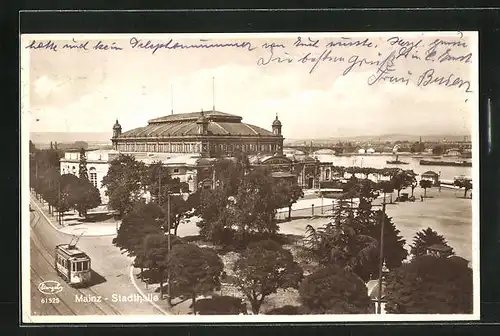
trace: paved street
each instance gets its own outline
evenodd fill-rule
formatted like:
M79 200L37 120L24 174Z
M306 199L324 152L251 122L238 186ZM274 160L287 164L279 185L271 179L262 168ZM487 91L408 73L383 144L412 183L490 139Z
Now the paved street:
M51 225L40 209L40 203L31 199L32 209L30 221L30 230L31 302L32 315L151 315L159 315L164 314L151 303L140 299L137 291L129 277L131 258L121 254L112 244L113 237L109 236L99 237L82 237L78 243L78 247L87 253L92 260L93 282L91 286L87 288L76 289L65 283L56 273L53 266L54 254L54 249L57 244L69 243L72 237L59 231ZM38 284L50 280L58 281L64 289L57 294L45 295L38 291ZM101 297L100 302L77 302L80 295L87 297ZM59 303L52 302L42 303L42 299L47 299L57 297Z

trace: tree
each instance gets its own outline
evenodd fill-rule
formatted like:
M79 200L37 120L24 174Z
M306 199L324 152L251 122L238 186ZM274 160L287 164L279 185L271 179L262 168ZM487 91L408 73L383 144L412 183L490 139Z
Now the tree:
M154 271L158 274L160 282L160 297L163 298L163 292L164 272L167 266L167 256L169 252L168 237L163 233L152 233L146 235L143 239L140 246L138 247L137 252L136 259L134 264L150 270Z
M49 207L49 213L52 213L54 207L57 207L59 202L59 196L61 176L58 170L54 168L50 167L44 167L38 175L37 192L42 195L43 199L48 203Z
M167 259L169 251L168 238L166 234L162 233L152 233L145 236L142 241L136 252L136 258L134 262L134 265L154 271L158 275L160 282L160 295L163 299L163 285L165 278L165 271L167 268ZM174 246L183 243L182 240L175 236L170 236L170 250Z
M224 266L222 261L214 250L207 248L201 248L194 244L187 243L185 244L178 244L173 247L167 257L167 266L171 272L171 277L172 284L179 292L189 296L192 300L192 304L193 314L196 314L196 298L198 295L207 294L220 287L220 278Z
M75 191L76 193L75 197L74 208L78 211L80 216L86 217L89 209L95 208L101 204L101 199L99 190L91 183L88 179L80 177L78 181L77 187Z
M389 269L394 269L400 267L402 263L408 256L408 252L405 247L406 241L400 234L400 231L398 230L391 217L379 210L378 210L369 218L361 232L366 235L371 237L379 242L382 222L382 216L384 216L384 236L383 259ZM379 254L379 250L373 250L373 253L369 261L354 270L363 280L368 281L371 275L378 277L379 269L379 262L380 258Z
M409 263L388 274L386 281L386 312L393 314L472 314L473 300L473 287L472 270L467 267L467 263L458 262L450 258L441 258L430 256L423 256L415 259Z
M195 210L195 214L199 215L203 219L196 224L199 228L200 235L202 236L208 241L218 244L226 245L232 243L233 225L235 221L235 216L232 210L228 205L228 199L225 192L222 188L208 190L204 189L198 190L196 194L192 196L192 200L198 198L198 206Z
M414 153L418 152L419 153L423 152L425 150L425 146L422 142L418 141L412 144L410 148L410 152Z
M348 167L352 169L350 170L349 171L352 175L343 186L344 198L350 198L351 202L350 202L352 206L353 203L353 198L355 198L358 192L359 188L359 182L358 178L354 175L355 171L353 169L354 167Z
M404 170L406 171L401 171L394 176L393 181L394 187L397 191L397 195L398 199L400 198L400 194L401 190L405 189L411 186L413 181L415 178L415 173L411 170Z
M361 223L354 216L352 212L353 210L349 208L346 214L341 216L339 221L330 222L325 226L315 229L310 225L306 226L306 236L305 240L308 248L315 256L319 263L326 266L334 264L347 270L355 270L361 268L370 263L374 255L378 249L378 243L377 239L361 233Z
M149 191L151 195L157 202L160 201L162 206L167 200L168 195L174 193L179 193L181 190L181 183L179 178L172 178L169 172L168 168L164 167L162 162L160 161L152 164L144 168L145 170L144 174L142 177L141 184L144 188Z
M341 314L370 313L372 308L372 303L367 294L367 289L364 283L356 274L336 265L328 265L330 266L321 268L304 279L299 288L300 300L305 307L313 314Z
M421 188L425 189L424 190L424 198L428 196L426 196L426 191L427 189L432 187L432 181L424 179L421 179L419 183Z
M288 220L291 220L291 215L292 207L298 200L304 196L304 193L302 189L298 184L294 183L290 183L286 181L282 181L284 182L280 182L277 188L279 194L283 196L284 203L288 208Z
M264 169L254 169L245 175L238 189L234 204L233 209L238 219L236 223L237 229L237 234L244 243L248 233L256 233L268 235L274 235L279 229L275 219L277 210L283 203L283 198L275 181L268 170Z
M178 195L170 195L170 214L171 226L174 230L174 235L177 235L177 231L180 224L183 219L187 217L189 213L192 209L189 202L185 201L183 197ZM163 205L163 210L165 214L165 219L168 211L166 202Z
M303 271L288 250L283 249L279 244L271 240L265 240L259 242L250 244L247 250L244 251L234 265L234 270L238 287L244 294L250 302L253 314L258 314L261 306L266 297L273 293L276 293L278 289L297 288L303 276Z
M451 247L443 236L439 234L433 230L429 227L420 231L416 233L413 239L413 244L409 247L411 248L410 252L413 258L420 256L427 255L427 248L433 245L442 245L447 247ZM455 253L451 250L451 256Z
M464 196L462 197L466 198L467 196L467 192L472 189L472 181L468 179L458 179L454 181L454 185L459 187L460 188L464 188Z
M280 193L277 183L266 169L254 169L246 174L240 182L236 195L228 195L227 188L221 185L212 190L200 190L199 195L200 204L196 212L201 215L202 221L197 224L200 228L200 234L213 243L228 245L236 242L242 248L248 241L249 237L256 234L269 237L275 234L279 229L275 218L277 209L283 205L283 197Z
M239 153L234 159L226 158L218 159L214 166L215 174L220 186L224 189L227 196L235 196L238 191L239 186L242 180L246 173L249 169L249 164L248 159L244 154Z
M132 256L136 255L145 236L149 234L155 234L162 233L162 220L160 219L163 215L163 213L157 204L153 203L144 204L138 203L134 207L130 212L125 215L119 228L116 237L112 240L113 244Z
M109 202L108 205L113 209L118 210L121 216L122 216L131 210L135 202L139 201L144 190L143 180L146 175L146 167L144 163L139 161L136 161L134 157L122 154L111 162L107 175L102 179L102 186L106 188L106 194L109 198Z
M437 145L432 148L432 153L435 155L442 155L444 151L444 149L442 145Z
M32 141L33 140L29 140L29 151L30 153L34 153L38 151L38 150L35 145Z
M63 174L60 178L60 185L59 190L58 203L57 207L59 212L65 212L71 209L75 209L80 197L81 197L79 193L80 187L80 183L79 178L72 174Z
M85 150L83 147L80 149L80 153L79 172L79 177L82 178L88 179L87 161L86 156Z
M384 202L386 198L386 196L389 192L392 195L392 194L394 190L394 184L393 180L388 180L390 181L385 180L378 183L377 189L381 190L384 195ZM392 196L391 197L391 202L392 200Z

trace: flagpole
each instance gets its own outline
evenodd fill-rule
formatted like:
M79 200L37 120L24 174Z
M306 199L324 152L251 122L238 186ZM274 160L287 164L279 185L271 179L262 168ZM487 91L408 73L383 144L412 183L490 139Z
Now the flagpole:
M212 93L213 105L213 109L211 110L215 111L215 80L213 76L212 81Z
M173 103L174 105L173 100L173 86L171 83L171 115L173 115L173 105L174 107Z

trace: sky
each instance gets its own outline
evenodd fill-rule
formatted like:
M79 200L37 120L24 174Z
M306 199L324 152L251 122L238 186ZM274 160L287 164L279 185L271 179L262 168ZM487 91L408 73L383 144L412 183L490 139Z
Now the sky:
M23 123L33 132L110 132L117 118L124 131L147 125L147 120L173 113L195 112L212 109L242 116L244 122L269 129L276 115L282 120L284 137L288 139L338 137L400 133L419 135L446 134L470 134L477 114L477 57L475 41L469 34L447 33L412 34L396 33L372 35L362 34L315 34L300 33L273 35L123 35L31 35L22 37L22 100ZM392 75L410 77L408 85L381 80L369 86L367 80L377 74L378 65L358 64L347 74L342 74L355 58L374 61L386 59L392 51L401 52L401 47L420 41L410 52L421 58L403 57L395 60ZM174 49L144 49L137 42L165 43L171 40L186 45L249 42L252 47L233 47ZM451 82L458 77L470 81L472 93L466 93L464 87L431 84L418 87L418 77L429 69L434 69L434 77L453 75ZM311 52L310 57L329 50L333 56L344 58L336 62L322 62L310 73L313 62L302 63L299 59ZM327 47L328 42L363 41L367 37L372 46ZM435 62L422 59L437 38L442 42L436 49ZM454 57L471 53L470 63L448 57L442 62L437 58L447 50ZM99 41L121 47L123 50L95 50L91 48ZM285 47L272 47L272 57L291 58L291 63L273 61L263 65L257 62L270 60L272 42ZM26 48L50 41L57 45L56 51L45 48ZM64 44L78 45L87 41L86 49L63 49ZM299 36L303 45L293 46ZM312 46L305 46L310 37Z

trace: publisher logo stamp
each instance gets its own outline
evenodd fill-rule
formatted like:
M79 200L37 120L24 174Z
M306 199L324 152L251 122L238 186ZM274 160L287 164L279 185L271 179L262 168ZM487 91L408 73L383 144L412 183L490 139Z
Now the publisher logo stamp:
M56 294L62 291L64 289L63 288L59 282L52 280L42 282L38 285L38 289L41 293L46 294Z

